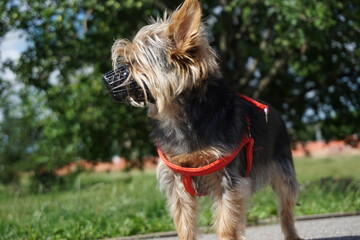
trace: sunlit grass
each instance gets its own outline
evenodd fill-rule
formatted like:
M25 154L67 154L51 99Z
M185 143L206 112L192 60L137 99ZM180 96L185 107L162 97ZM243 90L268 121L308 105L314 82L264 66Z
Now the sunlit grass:
M136 174L115 173L111 174L82 174L77 181L73 190L64 192L58 192L42 195L30 195L19 198L15 197L8 197L0 200L0 239L6 239L61 239L83 239L87 238L94 239L109 236L121 236L168 230L172 229L172 224L165 207L165 200L157 190L154 174Z
M29 184L25 177L22 181L22 187L16 191L8 186L0 185L0 239L94 239L108 237L132 235L153 232L173 230L173 224L167 212L166 202L161 193L157 190L154 171L123 173L83 173L79 175L71 189L66 191L56 191L41 195L31 194L25 189ZM302 186L299 202L301 205L296 207L297 216L335 212L351 212L360 211L360 156L334 156L325 158L315 159L308 158L296 159L295 163L299 180ZM263 219L275 217L277 212L276 205L276 198L269 187L268 188L256 194L252 199L248 217L249 223L255 223ZM201 210L199 219L200 225L207 226L211 224L210 200L206 197L200 199Z
M321 158L303 158L295 159L295 166L299 180L300 182L305 183L314 180L327 177L340 178L353 178L360 179L360 155L351 155L347 156L341 155L334 156L332 156Z

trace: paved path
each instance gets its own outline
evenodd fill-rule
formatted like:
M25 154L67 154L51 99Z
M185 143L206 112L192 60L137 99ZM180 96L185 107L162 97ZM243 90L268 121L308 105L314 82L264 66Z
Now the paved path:
M300 236L307 240L360 240L360 216L352 216L348 217L344 217L323 219L300 221L296 222L296 227ZM245 236L246 236L247 240L282 240L283 238L280 228L279 224L275 224L277 225L272 225L256 227L251 227L247 228ZM216 236L212 234L201 235L200 240L216 240ZM178 237L167 237L165 238L157 238L160 240L176 240Z

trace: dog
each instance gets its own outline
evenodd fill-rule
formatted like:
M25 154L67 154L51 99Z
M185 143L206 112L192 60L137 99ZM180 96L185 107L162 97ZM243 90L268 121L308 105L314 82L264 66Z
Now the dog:
M269 183L278 197L281 228L286 240L300 240L294 225L294 216L293 209L297 202L299 187L296 177L287 131L284 122L278 112L264 103L239 94L227 87L220 71L217 56L205 36L204 28L201 21L202 13L199 0L186 0L169 16L154 21L141 29L131 41L122 39L116 40L111 49L113 66L114 70L104 75L105 85L115 101L126 102L139 107L147 107L152 129L151 137L157 147L161 159L157 167L157 177L159 188L166 194L170 211L178 234L179 239L197 239L197 197L206 194L212 196L214 225L218 239L244 239L246 220L246 210L251 194Z

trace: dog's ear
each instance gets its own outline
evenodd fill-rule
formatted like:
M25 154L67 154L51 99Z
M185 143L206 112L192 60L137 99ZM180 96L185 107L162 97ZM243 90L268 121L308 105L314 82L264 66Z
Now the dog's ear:
M174 58L180 60L189 59L196 49L200 43L199 41L201 37L201 7L198 0L186 0L173 14L170 19L167 33L172 45L170 55Z

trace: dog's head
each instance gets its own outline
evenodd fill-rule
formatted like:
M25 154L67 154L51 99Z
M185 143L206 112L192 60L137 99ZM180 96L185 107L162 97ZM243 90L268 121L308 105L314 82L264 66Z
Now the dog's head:
M112 47L112 58L114 70L104 75L105 84L113 97L116 101L130 100L130 103L136 106L141 106L151 103L155 103L159 112L168 106L180 95L186 91L197 89L206 88L206 79L213 75L218 74L218 65L216 61L216 55L209 45L208 41L205 37L201 21L201 8L198 0L186 0L170 17L166 17L166 12L164 19L158 19L151 24L144 27L138 32L132 41L123 39L117 40Z

